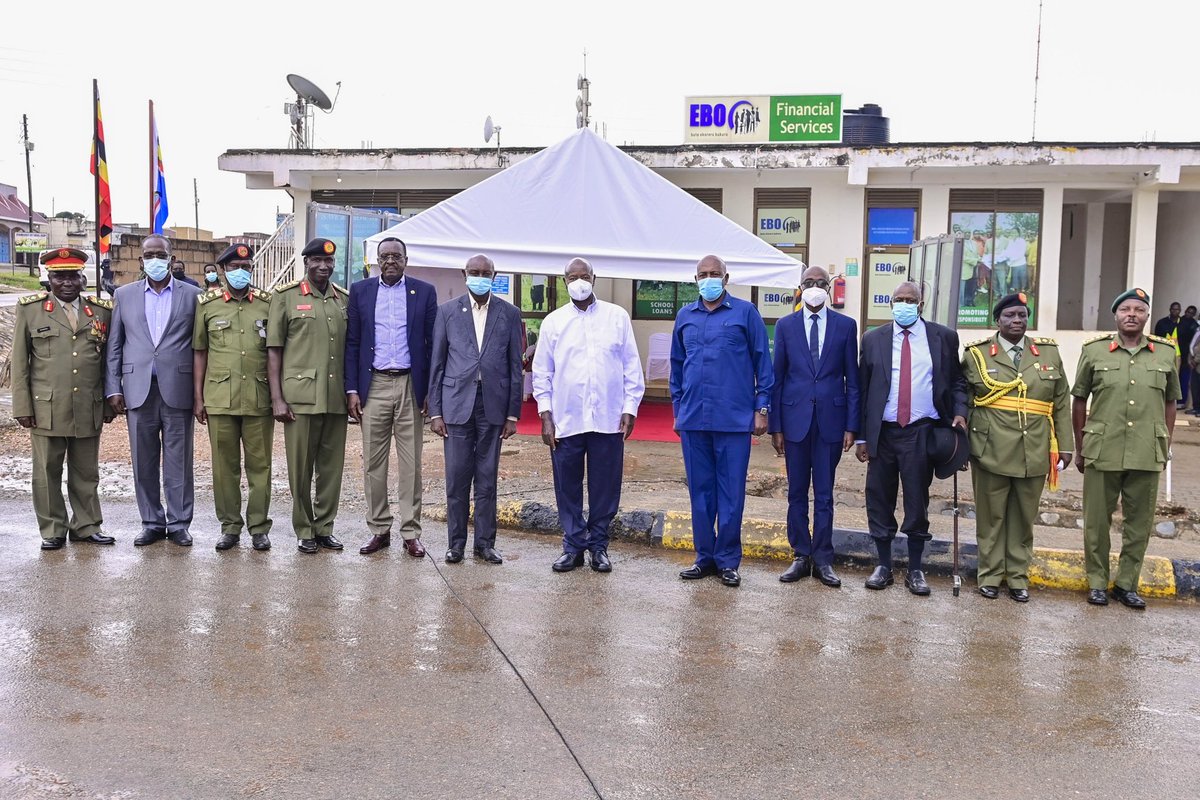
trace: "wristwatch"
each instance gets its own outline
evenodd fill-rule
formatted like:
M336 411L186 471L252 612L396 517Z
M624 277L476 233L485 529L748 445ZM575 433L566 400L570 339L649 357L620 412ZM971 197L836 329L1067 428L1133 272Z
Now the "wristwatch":
M769 408L764 406L764 407L758 409L756 413L763 415L768 415L769 413Z

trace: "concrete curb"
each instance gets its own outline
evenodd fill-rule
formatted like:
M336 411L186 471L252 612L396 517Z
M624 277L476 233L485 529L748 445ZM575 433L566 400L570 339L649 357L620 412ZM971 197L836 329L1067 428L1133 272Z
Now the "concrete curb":
M687 512L634 510L619 512L610 530L613 539L679 550L692 550L691 515ZM1200 561L1146 556L1138 592L1149 597L1200 599ZM1029 575L1031 585L1082 592L1087 589L1083 551L1035 547ZM743 553L746 557L787 560L792 557L784 522L748 518L743 521L742 532ZM556 508L533 501L511 501L498 504L499 527L542 534L561 535ZM834 528L834 545L837 561L869 566L877 560L874 541L866 531ZM948 576L952 574L952 540L936 538L926 544L924 565L927 573ZM977 567L977 546L973 543L962 543L960 547L960 573L970 585ZM895 562L902 565L907 559L907 546L901 537L893 544ZM426 507L424 516L437 521L445 521L445 505ZM1114 574L1118 558L1115 554L1111 560Z

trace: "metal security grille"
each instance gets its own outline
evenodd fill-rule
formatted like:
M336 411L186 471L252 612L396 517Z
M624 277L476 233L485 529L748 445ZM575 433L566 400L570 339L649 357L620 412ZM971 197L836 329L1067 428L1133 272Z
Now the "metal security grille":
M1041 211L1043 204L1043 189L951 189L949 199L950 211Z
M810 206L811 200L811 189L806 188L765 189L761 188L755 190L755 207L777 207L806 208Z
M723 190L719 188L684 188L685 192L714 209L719 213L723 213Z
M868 188L866 192L866 207L871 208L919 208L921 199L921 189L872 189Z

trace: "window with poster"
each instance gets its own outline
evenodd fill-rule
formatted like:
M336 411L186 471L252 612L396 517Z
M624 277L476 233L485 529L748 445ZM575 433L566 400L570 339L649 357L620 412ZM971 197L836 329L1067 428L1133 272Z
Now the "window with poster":
M916 239L919 223L921 191L908 189L868 189L865 194L865 229L863 281L863 329L891 322L891 295L899 284L910 279L909 247Z
M811 190L807 188L788 189L755 189L755 231L759 238L806 264L808 256L809 225ZM766 323L773 348L775 323L782 317L792 313L800 276L797 274L797 285L785 287L752 287L752 300Z
M1038 309L1038 259L1043 203L1043 190L1018 189L1006 190L971 189L951 189L949 201L949 231L964 237L964 252L958 290L958 325L963 328L988 328L992 327L991 310L997 301L1007 294L1023 290L1029 297L1030 328L1036 328Z

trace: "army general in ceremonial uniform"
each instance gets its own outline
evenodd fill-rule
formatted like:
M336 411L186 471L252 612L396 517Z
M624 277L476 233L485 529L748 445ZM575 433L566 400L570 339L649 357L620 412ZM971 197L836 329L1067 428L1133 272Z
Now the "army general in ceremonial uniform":
M1065 443L1071 423L1068 383L1056 342L1051 339L1027 337L1028 303L1025 293L1013 293L999 300L992 313L999 326L996 335L966 345L961 369L969 387L970 405L968 423L979 557L977 578L980 594L989 599L998 598L1000 582L1006 582L1010 598L1018 602L1028 602L1028 570L1033 548L1033 527L1044 485L1057 490L1059 471L1071 463L1072 453L1059 451L1060 436Z
M60 549L67 541L112 544L115 540L101 531L102 518L98 495L99 469L99 437L102 425L114 418L104 399L104 365L112 303L80 295L86 254L76 248L62 248L46 252L39 261L47 268L50 290L19 300L11 359L13 415L21 426L32 430L33 502L44 550ZM72 518L67 513L61 489L64 457L67 465L67 486Z
M278 287L272 296L267 336L269 382L274 419L284 423L286 455L293 503L292 521L300 552L317 553L318 546L339 551L343 546L332 533L340 496L348 418L344 382L344 356L348 292L331 282L336 245L328 239L318 238L310 241L302 251L306 277Z
M1142 563L1154 522L1159 478L1168 460L1180 390L1173 341L1143 333L1149 317L1150 296L1137 287L1120 294L1112 305L1118 332L1097 337L1084 344L1076 372L1072 417L1075 441L1084 477L1085 562L1089 589L1088 603L1106 606L1110 572L1110 530L1113 513L1120 498L1124 515L1123 536L1117 576L1112 588L1113 597L1130 608L1143 609L1146 605L1137 593Z
M270 294L250 287L253 262L249 246L234 243L216 259L228 288L222 289L219 283L199 297L193 332L194 368L194 411L197 421L208 426L211 447L215 506L222 534L215 547L221 552L237 545L244 525L250 531L254 550L269 550L272 448L274 425L267 374L267 328L270 305ZM245 520L242 515L241 470L244 451L248 493Z

